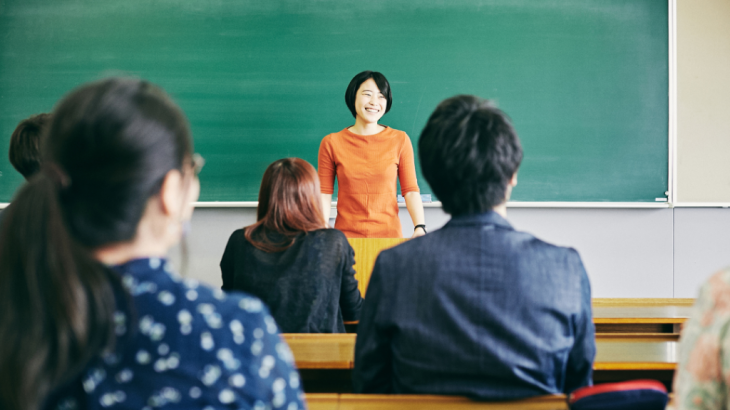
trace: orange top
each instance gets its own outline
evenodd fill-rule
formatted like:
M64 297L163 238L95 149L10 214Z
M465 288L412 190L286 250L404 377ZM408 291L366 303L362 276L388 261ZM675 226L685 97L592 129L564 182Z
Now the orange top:
M398 212L396 188L396 178L400 179L402 196L409 192L419 192L415 169L413 149L410 139L405 132L386 127L383 131L374 135L364 136L356 134L346 129L326 136L321 142L318 161L318 170L322 194L333 194L335 177L338 181L337 214L335 228L341 230L349 238L401 238L402 232Z

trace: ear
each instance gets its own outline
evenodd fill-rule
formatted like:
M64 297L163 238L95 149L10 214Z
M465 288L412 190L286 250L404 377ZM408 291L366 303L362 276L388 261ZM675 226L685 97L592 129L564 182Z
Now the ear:
M517 172L515 172L509 182L509 184L511 187L515 187L516 186L518 181L517 180Z
M182 175L179 170L173 169L168 172L164 177L159 196L160 198L161 209L164 214L168 216L173 216L177 217L180 212L180 207L182 191Z

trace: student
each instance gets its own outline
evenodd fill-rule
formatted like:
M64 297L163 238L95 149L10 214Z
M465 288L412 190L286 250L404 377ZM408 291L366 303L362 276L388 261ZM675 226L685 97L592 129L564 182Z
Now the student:
M27 181L40 169L40 141L42 135L50 121L50 114L40 114L34 115L20 122L12 134L10 139L9 158L10 162L17 171L22 174Z
M730 410L728 380L730 373L730 363L727 358L730 351L730 297L730 268L726 268L713 275L701 288L690 318L683 327L678 352L678 365L675 373L673 389L674 393L673 409L682 410L704 409L709 410Z
M358 329L353 377L355 391L361 393L429 394L463 395L486 400L503 400L555 393L565 393L590 384L595 348L589 280L576 250L551 245L528 234L514 230L506 219L506 203L515 184L522 151L518 138L506 115L486 101L473 96L458 96L443 101L428 120L419 140L419 153L424 176L452 219L441 229L381 253L375 263Z
M260 297L269 307L283 333L345 333L344 321L358 320L362 301L354 271L354 251L341 231L326 228L320 201L320 188L316 170L307 162L298 158L286 158L274 162L265 171L260 189L257 223L235 231L230 237L220 264L224 291L241 290Z
M50 114L36 114L20 122L12 134L10 139L9 158L10 162L17 171L28 181L40 168L40 143L41 137L47 125L50 121ZM0 223L2 223L5 214L9 211L5 210L0 210Z
M386 78L379 72L364 71L354 76L347 88L344 101L355 119L355 124L323 138L319 149L318 168L322 192L322 200L325 219L329 219L335 176L338 182L337 214L335 227L345 233L348 238L401 238L402 234L396 191L396 179L400 179L401 191L415 227L412 237L424 235L426 230L423 208L416 178L413 149L407 133L377 124L381 117L391 109L392 99L390 86Z
M189 129L182 112L160 89L141 80L109 79L81 87L68 95L55 109L44 148L42 171L19 191L0 234L0 408L12 410L99 408L146 409L161 407L214 409L231 408L302 408L300 383L288 349L278 336L278 327L258 298L242 294L227 295L176 275L165 258L168 249L178 242L199 192L199 158L193 154Z

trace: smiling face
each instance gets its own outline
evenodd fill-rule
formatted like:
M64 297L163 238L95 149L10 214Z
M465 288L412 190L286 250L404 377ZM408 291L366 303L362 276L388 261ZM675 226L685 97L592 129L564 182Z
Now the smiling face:
M380 91L375 81L371 78L363 82L360 86L357 92L355 102L355 109L357 118L366 123L377 123L387 110L387 99Z

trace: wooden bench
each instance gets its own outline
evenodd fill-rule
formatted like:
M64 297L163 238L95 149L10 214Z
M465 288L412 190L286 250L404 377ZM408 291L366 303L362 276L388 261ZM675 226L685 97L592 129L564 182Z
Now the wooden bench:
M468 410L482 409L487 410L567 410L566 397L562 395L549 395L514 401L502 402L477 402L464 397L454 396L422 395L377 395L355 394L327 394L307 393L305 397L310 410L422 410L441 410L445 409Z
M594 363L594 379L595 383L645 378L659 379L669 387L676 367L678 335L668 334L603 334L596 337L597 353ZM354 366L355 334L281 334L292 349L297 367L301 370L306 389L309 380L310 391L328 391L349 392L351 388L351 370Z

